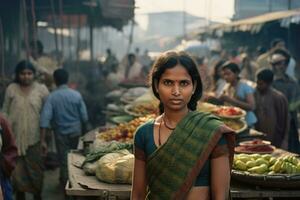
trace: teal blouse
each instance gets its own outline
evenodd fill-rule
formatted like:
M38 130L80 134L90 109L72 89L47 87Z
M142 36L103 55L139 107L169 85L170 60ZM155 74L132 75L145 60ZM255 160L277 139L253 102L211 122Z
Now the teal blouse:
M157 148L157 147L154 141L154 120L149 120L151 121L147 122L138 128L135 135L134 142L134 146L143 151L145 155L144 161L145 160L146 161L149 155L150 156ZM210 184L210 172L211 164L210 159L211 161L211 155L208 160L205 163L199 174L196 179L194 186L209 186ZM218 142L219 143L215 146L226 146L227 142L224 136L222 136Z

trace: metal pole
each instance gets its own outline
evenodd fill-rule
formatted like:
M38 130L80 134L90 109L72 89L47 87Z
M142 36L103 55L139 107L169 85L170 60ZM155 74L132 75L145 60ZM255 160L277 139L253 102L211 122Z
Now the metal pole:
M186 2L187 1L183 0L183 34L185 40L186 38Z
M94 24L93 26L93 21L94 20L90 19L90 30L89 28L90 36L90 61L93 61L94 59L94 52L93 37L93 30Z
M129 41L127 50L126 55L128 54L131 48L132 43L133 41L134 27L134 19L132 19L131 22L131 26L130 30Z
M4 66L5 61L4 58L5 60L4 51L4 43L3 36L4 32L3 31L2 20L0 17L0 44L1 60L1 77L5 77Z
M59 60L58 57L58 49L59 51L58 44L57 30L56 21L56 17L54 4L53 0L50 0L51 7L52 13L52 20L54 31L55 46L56 52L56 57L57 61Z
M29 60L29 47L28 34L28 30L27 15L26 1L24 0L22 0L21 5L22 3L22 6L23 10L22 8L24 15L24 28L23 26L24 30L24 39L26 51L26 59Z
M37 38L37 34L36 21L35 8L35 4L34 0L31 0L31 6L32 20L32 24L33 34L32 36L34 48L35 53L37 53L37 42L36 44Z
M62 32L63 30L63 4L62 0L59 0L59 6L60 22L60 26ZM61 55L63 59L64 51L64 36L65 35L61 34Z
M72 59L72 39L71 35L69 35L68 39L69 53L69 57L71 61ZM71 34L71 16L68 16L68 29L70 32Z
M77 44L76 55L76 59L78 63L79 60L79 58L80 54L79 56L80 50L80 38L81 24L81 19L79 14L78 16L78 22L77 37Z

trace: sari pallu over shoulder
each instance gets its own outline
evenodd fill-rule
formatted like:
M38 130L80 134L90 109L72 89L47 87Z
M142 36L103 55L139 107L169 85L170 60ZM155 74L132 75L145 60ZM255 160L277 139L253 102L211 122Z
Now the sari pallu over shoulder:
M234 143L234 132L223 124L218 118L210 114L195 111L190 113L180 121L166 143L159 148L152 154L148 158L146 166L148 185L148 193L146 199L184 199L192 187L198 174L214 148L223 134L225 134L230 155L230 163L232 163Z

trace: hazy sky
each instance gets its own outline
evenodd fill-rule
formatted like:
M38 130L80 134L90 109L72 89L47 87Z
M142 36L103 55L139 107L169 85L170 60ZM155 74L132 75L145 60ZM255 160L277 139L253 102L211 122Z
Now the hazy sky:
M139 14L143 14L151 12L171 11L180 10L184 10L184 6L186 11L194 15L199 16L210 18L210 19L220 21L228 21L233 14L234 10L234 0L136 0L136 6L138 7L136 10L137 17L139 17Z

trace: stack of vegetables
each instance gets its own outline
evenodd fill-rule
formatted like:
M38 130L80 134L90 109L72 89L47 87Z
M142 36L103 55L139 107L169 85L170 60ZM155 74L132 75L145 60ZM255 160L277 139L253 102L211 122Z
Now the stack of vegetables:
M133 136L137 128L142 124L151 119L154 119L155 115L151 114L149 115L144 115L146 116L136 118L126 123L122 123L117 126L110 128L103 132L97 134L96 138L105 141L110 141L114 140L122 142L132 142Z
M131 180L133 168L134 155L130 152L132 152L133 147L132 143L123 143L116 141L111 141L107 142L98 143L91 151L86 157L85 161L83 163L82 167L84 171L87 175L94 175L101 181L109 183L131 183L132 179Z
M245 172L245 173L256 174L266 174L270 175L277 174L300 174L300 161L297 157L290 155L279 157L275 157L269 154L238 154L234 156L234 160L233 169Z
M204 102L198 102L197 110L201 111L202 112L209 112L219 117L226 125L234 130L238 133L244 131L247 127L247 125L244 119L245 114L247 113L245 111L237 107L229 106L219 106L212 104Z

